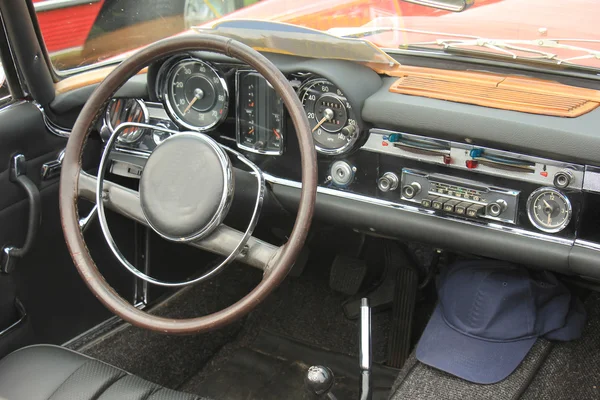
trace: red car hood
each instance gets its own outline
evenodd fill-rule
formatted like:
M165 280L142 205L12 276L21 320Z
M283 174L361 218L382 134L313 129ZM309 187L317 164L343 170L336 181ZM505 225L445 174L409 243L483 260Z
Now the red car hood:
M515 40L550 39L581 39L594 40L594 42L577 42L565 41L561 43L589 48L600 51L600 34L597 20L600 15L600 0L576 0L562 1L540 0L505 0L500 2L468 10L461 13L447 14L435 18L427 17L394 17L374 22L372 26L387 26L438 33L437 35L399 32L392 34L381 34L368 38L380 47L393 48L400 44L454 38L439 35L439 33L449 33L460 35L470 35L490 39ZM587 54L582 52L555 48L527 47L556 54L561 59ZM600 67L600 60L591 58L575 61L579 64ZM519 53L524 56L533 56L535 54ZM470 49L478 49L475 47L464 47Z

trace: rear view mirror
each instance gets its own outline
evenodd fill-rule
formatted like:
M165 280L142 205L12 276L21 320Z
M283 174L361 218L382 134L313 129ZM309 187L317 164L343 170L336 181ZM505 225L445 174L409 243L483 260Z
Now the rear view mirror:
M403 0L403 1L420 5L433 8L455 12L461 12L472 6L475 0Z

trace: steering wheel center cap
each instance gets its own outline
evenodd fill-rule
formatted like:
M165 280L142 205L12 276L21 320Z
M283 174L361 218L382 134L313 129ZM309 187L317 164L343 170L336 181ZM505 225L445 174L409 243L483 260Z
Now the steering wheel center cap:
M160 144L153 152L147 161L142 174L139 191L142 210L150 226L161 236L169 240L182 242L200 239L210 234L224 219L231 204L234 190L234 182L230 160L215 141L206 135L195 133L181 133L172 136Z

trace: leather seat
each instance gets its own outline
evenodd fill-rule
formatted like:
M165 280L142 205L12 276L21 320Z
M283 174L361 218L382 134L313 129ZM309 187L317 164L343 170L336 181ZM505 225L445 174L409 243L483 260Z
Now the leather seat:
M58 346L46 345L36 345L17 350L0 361L0 399L5 400L113 400L208 400L208 399L164 388L90 357Z

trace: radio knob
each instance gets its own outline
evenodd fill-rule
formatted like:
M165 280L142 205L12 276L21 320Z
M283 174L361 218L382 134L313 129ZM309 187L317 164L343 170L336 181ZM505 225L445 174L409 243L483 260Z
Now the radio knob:
M391 172L386 172L382 177L378 179L377 184L379 189L383 192L393 191L393 190L397 189L399 182L398 176Z
M506 201L501 199L493 203L489 204L487 208L487 212L490 216L494 217L498 217L507 207L508 206Z
M417 182L413 182L413 183L406 185L402 188L402 194L404 198L410 199L414 198L421 190L421 185Z
M556 173L554 177L554 181L553 182L556 187L562 189L567 188L572 181L574 177L573 172L567 169L565 169Z

